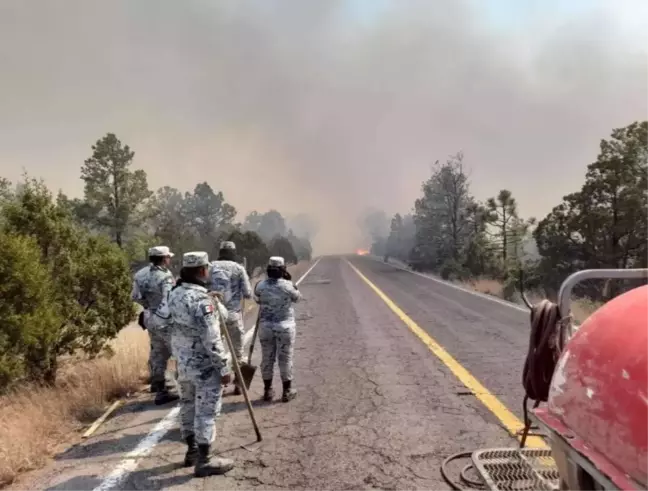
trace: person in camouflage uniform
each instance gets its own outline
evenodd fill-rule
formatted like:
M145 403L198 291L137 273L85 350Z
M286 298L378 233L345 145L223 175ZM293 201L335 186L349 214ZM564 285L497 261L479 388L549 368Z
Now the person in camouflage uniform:
M215 421L220 412L222 400L222 387L231 381L228 355L224 347L220 331L220 319L227 319L227 310L217 297L209 294L206 287L209 280L209 265L207 252L190 252L183 255L183 265L178 283L170 293L167 304L162 310L164 315L171 318L172 325L171 344L178 366L178 379L181 395L181 430L188 447L184 462L185 467L195 465L194 476L201 477L226 473L235 465L231 459L210 457L211 445L215 438Z
M133 283L132 298L144 308L143 315L143 328L147 329L150 339L150 346L149 365L151 381L151 392L156 393L155 404L165 404L177 400L178 396L170 393L166 385L165 376L168 361L171 355L169 322L160 317L157 312L160 305L166 298L174 284L174 278L168 267L173 256L168 247L164 246L151 247L148 252L150 265L141 269L135 274Z
M264 401L272 401L274 393L272 388L274 365L277 358L283 386L282 402L288 402L296 397L296 390L292 387L293 373L293 353L296 328L293 305L301 299L301 295L296 285L292 283L290 274L286 271L284 259L280 257L271 257L267 269L267 279L258 283L254 293L260 309L259 318L259 338L262 349L261 371L264 384Z
M232 241L221 242L218 260L212 262L210 266L210 291L219 292L223 297L228 313L226 324L235 352L238 361L242 363L244 346L243 347L244 330L242 310L242 299L251 299L252 291L249 278L244 267L236 261L236 246ZM238 381L235 381L235 395L241 393Z

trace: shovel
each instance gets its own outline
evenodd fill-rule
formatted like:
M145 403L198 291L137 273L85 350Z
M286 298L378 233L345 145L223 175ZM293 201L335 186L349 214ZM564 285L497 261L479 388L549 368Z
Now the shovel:
M225 320L221 314L217 306L216 308L221 326L221 330L224 334L231 354L232 354L232 362L237 379L241 380L243 377L241 373L241 368L236 357L232 341L225 324ZM242 386L241 388L245 401L257 438L257 442L262 442L262 436L260 432L246 387Z
M252 358L254 347L258 332L259 326L260 309L259 309L254 327L252 338L250 344L248 358L247 363L244 362L241 366L241 370L244 382L246 389L249 389L255 373L257 368L255 365L252 365Z

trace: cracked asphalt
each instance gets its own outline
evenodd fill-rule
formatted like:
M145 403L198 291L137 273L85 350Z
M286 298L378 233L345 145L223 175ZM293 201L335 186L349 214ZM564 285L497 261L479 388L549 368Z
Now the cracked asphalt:
M242 396L226 396L219 422L215 451L236 460L236 468L227 475L195 480L190 470L179 467L185 451L176 425L126 479L119 489L449 489L440 474L440 462L450 454L485 447L498 447L515 445L495 416L485 409L349 266L344 258L324 257L300 285L305 300L297 307L298 325L295 358L295 383L299 397L290 403L261 403L262 384L258 372L250 390L264 441L257 445ZM520 377L528 337L527 314L386 265L368 258L351 257L353 264L519 416L522 396ZM138 401L132 401L98 432L96 436L62 454L47 468L18 483L16 488L61 489L93 489L171 408L153 407L147 394ZM257 346L256 363L260 354Z

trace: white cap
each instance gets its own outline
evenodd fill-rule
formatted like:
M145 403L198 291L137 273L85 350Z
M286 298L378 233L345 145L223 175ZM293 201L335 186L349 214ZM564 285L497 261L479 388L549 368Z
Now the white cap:
M274 257L270 257L268 264L269 266L280 267L284 266L285 264L284 258L279 256L272 256Z
M167 246L157 246L150 248L148 251L148 256L151 257L173 257L174 255Z
M208 257L208 253L201 251L195 251L193 252L189 252L184 254L182 264L183 267L196 267L205 266L209 264Z
M236 250L236 246L234 242L230 241L222 241L220 245L220 249Z

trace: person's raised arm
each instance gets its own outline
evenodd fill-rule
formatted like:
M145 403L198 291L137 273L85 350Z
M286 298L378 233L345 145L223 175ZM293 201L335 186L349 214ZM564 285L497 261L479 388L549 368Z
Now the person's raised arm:
M293 303L295 303L299 302L302 298L302 296L299 290L296 285L290 282L287 282L287 287L290 298Z

